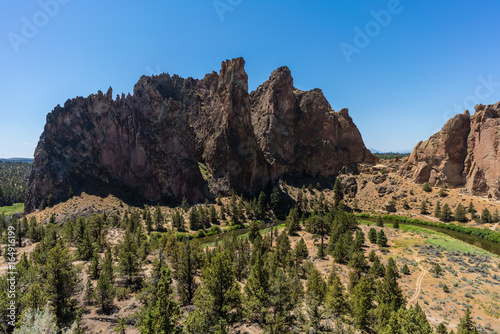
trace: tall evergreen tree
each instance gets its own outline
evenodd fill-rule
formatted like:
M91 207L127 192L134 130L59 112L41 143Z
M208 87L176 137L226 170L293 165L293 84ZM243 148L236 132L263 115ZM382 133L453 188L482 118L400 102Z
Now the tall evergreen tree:
M339 206L343 198L343 194L342 185L339 178L336 178L333 190L334 195L333 196L333 203L334 209L337 209Z
M335 268L333 268L328 278L327 285L326 295L325 300L325 305L330 312L336 317L346 314L348 310L348 305L345 294L345 290L344 286L341 281L340 278L336 272Z
M197 274L201 264L201 250L197 244L188 240L188 241L181 244L176 261L176 268L175 275L178 281L178 287L181 300L184 305L190 305L194 296L196 290L198 286L196 279Z
M383 330L380 331L380 333L385 334L405 334L409 333L416 334L432 334L433 332L431 327L426 317L425 312L421 309L418 303L414 308L412 305L409 309L401 308L391 314L388 323Z
M191 313L186 322L187 332L199 332L203 331L216 332L227 332L228 325L234 322L236 315L241 307L241 295L239 285L236 280L232 267L231 261L229 257L226 253L217 252L210 260L203 272L203 279L202 284L196 291L194 302L197 310Z
M72 262L69 250L61 244L59 242L55 247L48 251L47 256L47 262L43 270L46 275L46 279L44 283L45 287L45 291L50 295L49 299L52 303L58 326L68 325L74 320L76 308L76 299L72 298L79 292L79 280L77 271Z
M155 226L157 231L161 231L163 229L164 225L164 215L163 215L159 205L158 203L154 212L154 220Z
M351 306L352 314L354 321L356 325L359 329L364 330L368 329L370 323L369 318L370 313L374 306L373 301L373 292L372 283L368 278L362 277L353 289L351 297Z
M299 208L295 207L290 210L290 211L286 219L286 225L289 235L294 235L300 230L299 213L298 209Z
M265 267L262 258L258 258L252 267L251 271L244 289L246 296L246 307L251 319L260 323L265 323L266 315L268 311L269 285L269 273Z
M163 267L158 285L158 289L155 304L150 306L143 314L142 325L140 328L141 334L161 334L180 333L179 322L181 312L179 306L175 301L172 294L172 280L169 267Z
M449 222L453 220L453 217L451 209L447 203L443 206L440 218L443 222Z
M467 221L466 212L464 206L460 203L459 203L456 208L455 211L455 220L457 220L459 222L466 223Z
M470 213L471 217L471 220L474 220L476 217L477 210L475 208L473 204L472 200L471 200L468 206L467 212Z
M257 205L257 218L259 219L263 219L265 215L266 211L267 202L266 201L266 196L264 192L262 191L259 195Z
M470 308L467 307L465 311L464 315L460 320L457 330L457 334L477 334L479 333L473 320L472 319L471 312Z
M434 212L434 216L437 218L440 218L441 216L441 207L439 199L436 203Z
M125 236L123 240L119 245L118 262L118 267L121 274L127 276L129 286L133 283L133 277L138 274L139 274L142 268L140 259L138 255L138 246L130 232L126 232Z

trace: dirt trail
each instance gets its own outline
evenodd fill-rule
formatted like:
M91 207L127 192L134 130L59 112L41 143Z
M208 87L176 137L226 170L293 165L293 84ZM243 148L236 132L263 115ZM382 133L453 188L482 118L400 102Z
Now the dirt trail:
M414 256L415 260L417 261L418 265L421 270L421 274L419 276L417 280L415 293L414 294L408 301L408 302L412 302L416 300L420 294L422 281L426 273L426 271L424 267L420 264L420 260L418 257Z

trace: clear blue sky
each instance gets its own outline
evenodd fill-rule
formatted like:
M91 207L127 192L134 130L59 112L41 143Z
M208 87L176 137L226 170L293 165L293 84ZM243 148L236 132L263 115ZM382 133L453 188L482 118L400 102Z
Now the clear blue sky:
M112 86L115 93L130 92L141 75L162 72L202 78L205 73L220 69L220 62L226 59L242 56L246 59L251 91L267 79L275 68L286 64L291 69L297 89L321 88L335 111L347 106L368 147L386 151L412 149L416 143L440 129L446 120L454 114L454 104L473 106L476 101L486 104L500 101L500 64L499 60L500 2L495 0L473 1L447 1L401 0L398 6L389 1L352 1L174 0L152 1L41 0L47 3L59 2L59 8L48 7L44 10L40 2L32 0L4 0L0 13L0 157L32 157L47 115L56 105L76 96L87 96ZM392 11L390 19L383 15L379 24L370 12ZM369 40L356 39L356 27L372 36ZM358 48L347 59L341 47L349 44L351 50ZM37 31L29 30L31 24L38 24ZM458 105L457 112L466 108ZM486 85L481 81L494 81Z

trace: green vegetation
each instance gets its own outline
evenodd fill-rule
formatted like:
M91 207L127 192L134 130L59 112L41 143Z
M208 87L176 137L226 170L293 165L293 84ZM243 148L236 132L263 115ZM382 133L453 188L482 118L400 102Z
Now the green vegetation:
M29 175L32 167L32 163L22 162L0 161L0 206L9 206L15 203L23 202L24 198L24 194L27 188Z
M429 226L433 226L446 229L476 236L496 243L500 243L500 232L494 231L493 230L474 227L469 227L458 225L451 223L446 224L444 223L436 223L414 219L406 217L402 217L394 215L385 215L381 218L389 220L396 220L403 223L409 223ZM375 218L367 214L360 214L356 217L367 218Z
M0 207L0 214L5 214L3 215L9 216L15 213L24 211L24 204L22 203L17 203L10 206L6 206Z

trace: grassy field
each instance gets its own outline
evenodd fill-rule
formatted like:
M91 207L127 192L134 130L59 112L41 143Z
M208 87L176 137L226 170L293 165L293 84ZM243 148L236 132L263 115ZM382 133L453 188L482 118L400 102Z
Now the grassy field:
M435 246L441 246L450 251L458 251L466 253L484 254L492 256L496 256L496 255L462 241L456 239L452 237L442 233L424 228L410 225L404 225L404 223L400 223L400 230L406 233L416 234L425 239L425 244L431 244ZM407 240L398 240L397 246L402 247L406 247L411 246L412 242L411 237ZM375 225L373 222L363 221L358 222L367 225ZM393 228L393 224L386 224L383 226Z
M0 214L2 213L8 216L9 215L11 215L17 212L23 212L24 210L24 204L22 203L16 203L15 205L9 206L0 207Z

